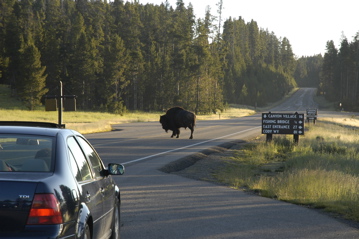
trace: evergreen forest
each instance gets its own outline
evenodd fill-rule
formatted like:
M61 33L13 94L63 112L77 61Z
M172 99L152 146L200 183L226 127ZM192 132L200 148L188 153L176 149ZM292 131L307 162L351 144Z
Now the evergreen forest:
M326 47L326 52L324 56L319 85L319 93L324 94L327 100L337 103L337 109L352 111L359 111L359 30L350 43L346 37L342 37L339 49L336 47L333 41L328 41Z
M0 0L0 84L9 85L13 96L23 101L30 110L36 106L44 103L44 96L58 94L59 82L63 82L64 95L76 95L78 109L119 113L124 113L126 109L149 111L165 110L173 106L181 106L198 114L205 114L224 110L230 104L238 104L254 106L262 106L280 99L297 86L318 87L327 98L336 102L342 101L355 102L359 100L359 80L358 76L359 52L358 36L351 42L343 38L340 49L336 50L333 41L328 41L327 54L296 58L287 37L278 37L272 32L260 28L254 20L247 22L240 17L221 20L222 0L219 0L217 14L213 16L208 8L204 18L196 19L192 5L185 6L183 0L177 0L176 5L172 7L166 0L160 5L149 4L143 5L137 1L129 2L122 0Z

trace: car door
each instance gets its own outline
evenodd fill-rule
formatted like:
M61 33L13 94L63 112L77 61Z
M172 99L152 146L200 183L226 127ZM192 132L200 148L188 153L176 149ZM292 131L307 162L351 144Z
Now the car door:
M99 184L100 190L100 194L102 197L103 203L102 201L103 207L103 220L100 222L103 223L102 227L103 233L102 235L110 231L112 221L113 211L115 201L115 186L112 180L111 176L105 176L103 172L104 172L104 167L102 162L100 158L96 152L90 144L82 137L78 136L77 139L82 147L85 154L90 163L93 172L93 176Z
M103 222L100 220L103 220L103 197L100 191L101 190L101 186L98 180L93 177L93 173L90 166L91 165L88 161L83 151L78 143L74 137L69 137L67 140L68 147L70 152L69 152L72 170L78 183L80 188L81 188L79 193L80 195L81 202L86 204L90 211L93 219L93 238L101 238L102 234L101 233Z

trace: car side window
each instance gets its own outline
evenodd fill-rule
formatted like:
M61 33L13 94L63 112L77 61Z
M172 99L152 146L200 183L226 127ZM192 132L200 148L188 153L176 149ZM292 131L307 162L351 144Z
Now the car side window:
M78 173L74 172L76 169L74 165L72 165L72 169L77 180L80 181L84 181L92 179L91 172L87 161L80 147L76 141L73 137L69 137L67 141L68 146L71 160L71 157L75 160L71 161L76 163L81 176L78 175Z
M70 160L70 164L72 172L78 182L82 181L82 176L77 163L71 151L69 153Z
M82 138L81 137L77 137L77 139L81 145L84 152L88 159L89 159L92 166L93 171L95 175L95 177L101 177L101 173L103 169L102 164L98 155L89 144L89 143Z

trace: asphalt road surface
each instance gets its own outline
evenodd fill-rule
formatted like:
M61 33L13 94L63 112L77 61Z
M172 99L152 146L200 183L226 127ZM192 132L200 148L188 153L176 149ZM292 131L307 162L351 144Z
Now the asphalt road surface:
M189 139L190 130L181 130L180 139L170 138L170 133L165 133L158 122L122 124L114 126L116 130L111 132L87 135L105 162L116 162L126 164L126 174L115 178L121 190L122 199L121 218L121 239L222 239L237 238L256 239L327 238L359 238L359 230L345 223L318 211L287 203L254 195L226 187L161 172L157 169L171 162L213 146L228 142L239 140L249 140L261 134L261 114L229 120L203 121L198 121L195 129L193 141ZM272 109L271 112L286 111L305 113L305 109L316 107L312 98L316 89L306 88L300 90L284 103Z

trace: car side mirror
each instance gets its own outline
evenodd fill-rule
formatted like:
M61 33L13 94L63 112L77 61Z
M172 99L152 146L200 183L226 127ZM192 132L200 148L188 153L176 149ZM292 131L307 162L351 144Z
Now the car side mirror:
M123 175L125 171L125 167L121 164L114 163L110 163L109 165L108 163L108 169L109 175Z

